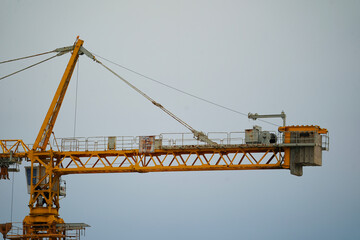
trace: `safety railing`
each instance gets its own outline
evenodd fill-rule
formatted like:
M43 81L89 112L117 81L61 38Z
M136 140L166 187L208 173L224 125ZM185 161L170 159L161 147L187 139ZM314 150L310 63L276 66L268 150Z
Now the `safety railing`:
M132 137L134 136L113 136L107 137L104 136L100 137L90 137L86 138L82 137L72 138L57 138L55 142L59 143L58 147L60 151L97 151L120 150L128 150L139 149L140 140L140 136ZM163 147L163 148L187 146L204 146L207 144L194 138L192 133L161 133L163 134L153 136L156 142L157 140L161 144L156 144L155 148ZM209 132L207 135L209 139L218 144L223 146L230 145L246 144L245 139L245 132ZM281 139L279 132L277 139Z
M65 138L54 138L52 143L47 149L56 149L60 151L96 151L119 150L128 150L139 149L140 140L140 136L110 136L108 137L103 136L99 137L87 137ZM293 132L289 134L276 132L266 132L276 136L276 140L270 143L275 144L292 143L296 144L311 143L321 144L323 150L329 150L329 134L316 134L309 132ZM164 148L172 148L186 146L205 146L205 143L195 139L194 138L192 133L161 133L163 134L153 136L157 144L155 144L155 148L163 147ZM246 132L209 132L207 135L212 141L222 146L249 144L265 144L261 138L261 131L257 142L246 142ZM31 149L32 145L28 143L26 150ZM290 136L290 138L286 140L285 136Z
M139 142L138 137L128 136L115 136L107 137L101 136L103 137L93 137L83 138L85 137L77 138L65 138L57 139L57 142L60 142L60 147L61 151L95 151L118 150L129 150L138 148Z
M323 134L319 134L316 132L289 132L291 134L287 134L288 132L283 132L283 134L279 134L278 143L286 143L302 145L310 144L314 144L322 147L322 151L323 150L329 151L329 143L330 139L329 137L329 133Z
M80 223L72 223L68 224L64 223L65 224L57 224L56 227L58 231L58 232L55 237L52 238L57 239L69 239L80 240L80 236L86 235L85 234L85 228L90 226L86 224ZM23 223L17 222L13 222L11 223L7 223L8 227L10 227L9 230L6 235L6 239L31 239L27 236L25 237L23 231L24 227ZM42 239L50 239L48 234L47 233L40 230L40 231L33 233L34 236L31 238ZM41 229L47 229L48 226L45 224L40 224L33 227ZM41 235L44 234L44 236Z
M193 138L193 133L163 133L158 136L162 141L162 146L166 147L187 146L199 146L206 145L206 143L200 141ZM245 132L209 132L207 135L209 139L216 143L220 145L245 144Z
M321 135L322 149L328 151L329 151L330 140L329 135L328 133L326 134Z

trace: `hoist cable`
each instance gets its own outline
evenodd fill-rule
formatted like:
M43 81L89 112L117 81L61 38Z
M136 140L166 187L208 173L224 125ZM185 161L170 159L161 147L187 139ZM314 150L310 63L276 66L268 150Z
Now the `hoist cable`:
M131 69L119 64L107 59L100 56L96 54L93 54L96 56L102 59L120 67L128 71L147 79L152 81L169 88L174 90L192 97L205 102L213 105L227 110L247 117L249 115L241 112L230 108L219 104L214 102L195 95L169 85L155 79L147 76ZM257 120L260 121L276 126L281 126L265 120L260 119Z
M16 74L23 71L35 66L39 65L40 64L50 60L56 57L57 56L58 56L58 54L51 57L46 59L34 64L29 66L17 71L7 75L0 78L0 80L2 80L6 78Z
M14 194L14 186L15 176L13 171L12 178L12 185L11 200L11 209L10 222L12 222L13 216L13 204L14 196L13 198Z
M32 55L19 58L8 60L0 62L0 64L11 62L25 59L39 56L55 52L57 50L53 50L51 51L45 52L37 54Z

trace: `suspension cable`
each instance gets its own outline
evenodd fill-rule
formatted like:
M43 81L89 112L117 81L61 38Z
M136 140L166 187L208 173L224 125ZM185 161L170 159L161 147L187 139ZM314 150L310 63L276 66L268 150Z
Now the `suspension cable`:
M64 47L53 49L55 50L45 52L32 55L18 58L14 59L7 60L0 62L0 64L16 61L25 59L39 56L51 53L57 52L61 55L72 50L75 47L73 46L66 46L68 47Z
M212 146L217 146L217 143L214 142L207 137L203 132L199 131L196 130L189 125L167 109L139 89L123 78L105 65L101 62L94 58L94 60L112 73L127 84L129 86L132 88L151 102L156 106L158 107L174 119L187 128L194 134L195 139L202 141Z
M214 147L216 147L218 144L209 139L203 132L199 131L196 130L189 125L167 109L139 89L123 78L111 69L102 63L102 62L95 58L95 56L83 47L81 47L80 51L93 60L105 68L112 73L121 80L137 92L147 99L152 103L170 116L181 124L187 128L194 134L194 138L198 140L206 143Z
M249 115L236 110L230 108L219 104L201 97L195 95L184 91L180 89L169 85L155 79L147 76L136 71L119 64L107 59L100 56L96 54L92 54L99 58L118 66L128 71L147 79L157 83L166 87L174 90L189 96L205 102L224 109L247 117ZM256 119L259 121L260 121L276 126L281 126L265 120L260 119Z
M11 62L25 59L39 56L55 52L57 50L51 50L53 51L49 51L41 53L28 56L18 58L4 61L0 62L0 64L7 63Z
M0 80L2 80L6 78L21 72L30 68L38 65L45 62L50 60L56 57L58 55L54 55L56 56L53 56L49 58L46 59L34 64L24 68L12 73L7 75L0 78Z
M58 52L57 54L53 56L36 63L24 68L12 73L7 75L0 78L0 80L2 80L13 75L28 69L50 60L58 56L65 55L63 54L70 52L72 49L73 51L74 46L67 46L69 47L64 47L55 49L55 50L43 53L33 55L16 59L8 60L0 63L4 63L14 61L32 57L38 56L53 52Z
M52 51L53 52L57 52L59 53L53 56L36 63L24 68L12 73L7 75L0 78L0 80L2 80L6 78L21 72L30 68L38 65L45 62L50 60L58 56L64 55L65 53L70 52L73 48L73 46L69 46L71 47L58 48Z
M195 129L193 128L185 122L183 121L168 110L159 103L157 102L139 89L123 78L108 67L101 62L97 60L95 61L105 68L116 76L140 94L162 110L168 114L177 121L183 125L191 131L195 131Z

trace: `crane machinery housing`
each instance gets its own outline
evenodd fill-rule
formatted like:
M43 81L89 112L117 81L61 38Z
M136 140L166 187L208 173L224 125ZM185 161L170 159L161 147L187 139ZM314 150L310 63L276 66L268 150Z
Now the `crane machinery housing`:
M102 63L92 54L83 47L83 40L77 38L75 45L54 50L58 56L71 52L71 56L42 125L35 141L31 148L20 139L8 139L0 140L0 179L9 179L8 172L19 171L19 164L23 161L30 163L25 169L30 197L29 204L30 212L23 220L21 228L16 228L10 223L0 224L0 230L5 239L79 239L81 231L89 226L83 223L65 223L59 214L59 198L66 195L66 190L62 183L61 176L71 174L145 172L233 170L288 169L292 175L302 176L302 166L322 166L322 150L329 150L329 139L327 130L318 126L285 126L285 116L283 112L279 115L267 115L249 114L249 118L274 117L282 117L284 121L284 126L278 128L278 133L263 131L258 125L244 132L212 133L206 134L193 128ZM51 135L73 72L79 56L84 54L104 67L158 107L189 129L191 133L167 134L162 134L155 136L143 136L133 137L115 136L92 138L70 138L54 139L54 144L50 144Z

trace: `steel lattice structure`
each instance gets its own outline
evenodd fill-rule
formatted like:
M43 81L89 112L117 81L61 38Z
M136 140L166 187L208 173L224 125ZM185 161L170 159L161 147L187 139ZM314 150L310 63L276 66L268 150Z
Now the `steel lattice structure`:
M0 140L1 151L0 156L1 178L8 178L9 165L19 164L23 159L30 163L29 173L30 197L29 203L30 213L24 219L21 233L7 235L8 239L63 239L71 236L68 232L72 230L80 231L86 224L66 224L59 216L61 190L60 181L61 176L71 174L110 173L139 172L138 173L155 172L237 170L284 169L290 169L291 173L301 177L303 166L321 166L321 152L328 149L328 139L327 130L316 126L288 126L280 127L281 139L271 142L246 142L239 144L232 144L228 141L224 143L211 139L205 134L190 128L195 137L201 144L167 146L158 139L154 139L155 143L148 148L142 148L141 144L133 148L118 149L112 145L110 139L102 150L84 148L54 149L48 144L52 131L79 55L84 54L96 61L95 57L82 47L83 41L78 38L73 47L62 48L58 52L62 53L72 51L71 57L35 142L31 149L21 140ZM9 225L0 225L1 232L6 235L12 226ZM162 106L150 98L157 107ZM175 120L181 121L175 116Z

